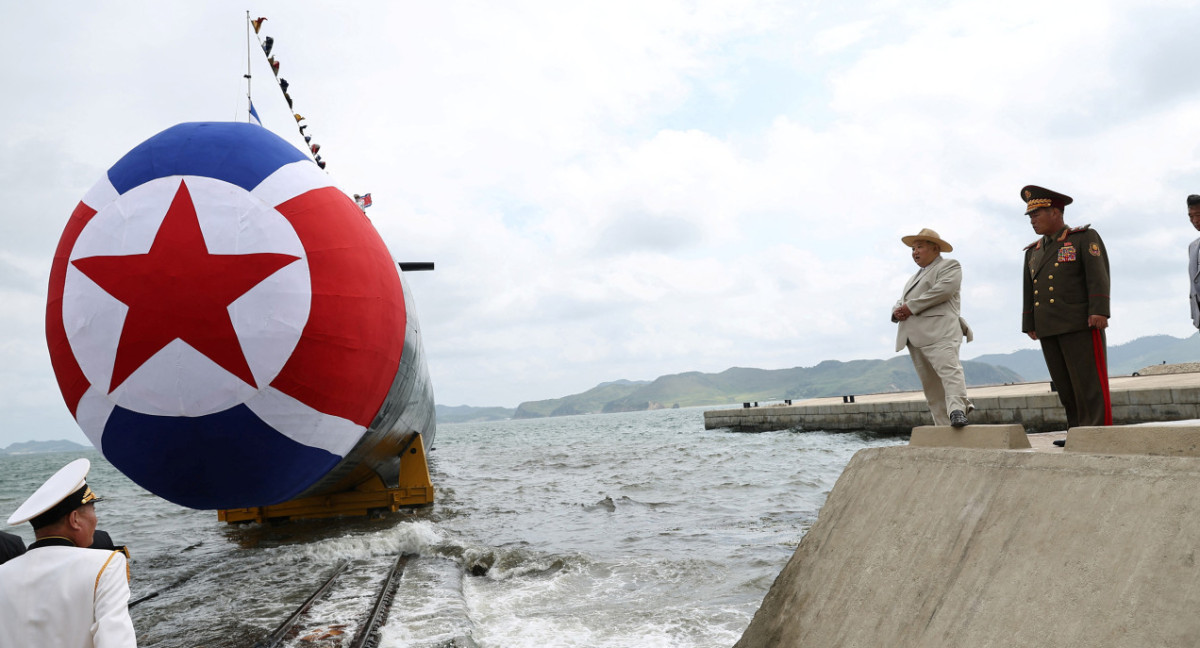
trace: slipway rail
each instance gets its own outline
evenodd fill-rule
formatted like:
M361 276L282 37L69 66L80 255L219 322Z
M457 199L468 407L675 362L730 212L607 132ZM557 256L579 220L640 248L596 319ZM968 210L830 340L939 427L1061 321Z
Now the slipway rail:
M347 645L351 648L377 648L381 640L379 629L386 620L406 565L414 554L402 553L396 557L379 586L370 609L360 624L352 641ZM277 648L292 642L301 632L299 622L317 602L326 597L351 564L348 560L338 565L328 577L312 593L302 604L267 637L255 644L253 648ZM329 631L331 636L341 633L339 625L335 625L299 641L306 642L323 632ZM375 570L383 566L376 565ZM306 624L312 624L311 618Z
M378 627L386 618L391 607L400 578L411 554L401 554L391 568L377 595L371 612L356 634L354 640L350 643L351 648L375 648L379 645L380 637Z
M275 648L288 634L302 615L318 600L325 594L338 576L345 571L349 564L348 562L342 562L318 589L287 618L267 639L255 644L255 648Z

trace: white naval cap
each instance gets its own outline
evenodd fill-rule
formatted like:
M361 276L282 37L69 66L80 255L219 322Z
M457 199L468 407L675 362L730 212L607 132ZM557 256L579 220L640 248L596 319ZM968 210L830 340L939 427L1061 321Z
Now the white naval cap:
M90 461L84 457L73 461L60 469L35 491L8 519L8 524L13 526L32 521L35 528L52 522L85 504L100 501L86 484L85 479L90 467ZM34 519L49 513L54 515L44 521Z

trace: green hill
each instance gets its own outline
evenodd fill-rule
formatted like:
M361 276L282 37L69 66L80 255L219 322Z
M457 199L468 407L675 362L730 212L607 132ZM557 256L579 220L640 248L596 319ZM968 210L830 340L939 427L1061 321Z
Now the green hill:
M479 416L528 418L740 403L804 399L845 395L920 390L920 383L906 353L887 360L824 361L814 366L772 370L736 367L717 373L688 372L663 376L651 381L621 380L603 383L583 393L558 398L521 403L516 410L501 408L438 408L439 421L493 420ZM1200 333L1184 339L1163 335L1146 336L1108 349L1110 375L1127 375L1151 365L1166 363L1200 362ZM967 385L972 386L1049 380L1043 357L1039 349L1025 349L1006 354L990 354L963 361Z
M435 404L437 423L453 423L476 422L507 420L513 418L516 410L512 408L496 407L448 406Z
M593 413L601 412L608 402L622 398L633 392L646 383L642 381L617 380L619 381L603 383L583 393L554 399L524 402L519 405L513 417L518 419Z
M1165 335L1144 336L1126 343L1108 348L1109 375L1129 375L1149 365L1200 362L1200 332L1183 339ZM1041 351L1037 349L1028 349L1006 354L990 354L977 357L975 361L1006 367L1021 375L1026 381L1048 381L1049 377Z
M525 402L518 407L515 418L629 411L723 404L752 401L771 401L881 392L920 390L920 384L910 361L905 355L888 360L825 361L814 367L771 370L735 367L716 374L690 372L663 376L646 384L623 381L607 383L582 394L547 400ZM964 369L968 385L995 384L1021 381L1021 377L1008 369L976 362L965 362Z

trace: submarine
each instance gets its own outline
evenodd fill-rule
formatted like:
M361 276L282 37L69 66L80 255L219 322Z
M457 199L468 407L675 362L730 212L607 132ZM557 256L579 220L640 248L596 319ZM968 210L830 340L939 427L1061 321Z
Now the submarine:
M236 522L361 515L432 503L435 494L426 461L437 431L433 394L407 272L432 268L430 263L398 264L359 204L336 186L313 159L258 123L192 122L175 125L147 139L120 158L83 197L67 221L52 261L46 312L46 337L53 368L65 403L89 441L121 472L154 495L192 509L217 509L220 521Z

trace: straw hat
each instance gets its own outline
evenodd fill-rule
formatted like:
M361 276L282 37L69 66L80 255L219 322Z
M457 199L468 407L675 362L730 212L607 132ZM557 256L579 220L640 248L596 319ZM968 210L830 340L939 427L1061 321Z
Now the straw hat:
M946 241L940 238L938 234L934 230L927 228L923 228L918 234L901 237L901 241L910 248L916 241L921 240L929 241L937 244L942 252L949 252L953 251L953 246Z

